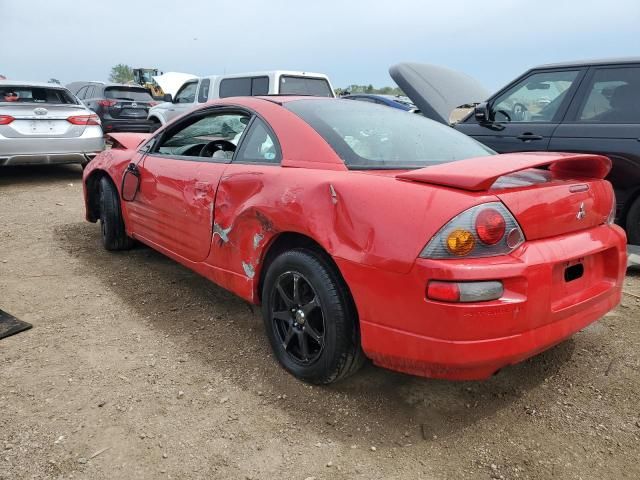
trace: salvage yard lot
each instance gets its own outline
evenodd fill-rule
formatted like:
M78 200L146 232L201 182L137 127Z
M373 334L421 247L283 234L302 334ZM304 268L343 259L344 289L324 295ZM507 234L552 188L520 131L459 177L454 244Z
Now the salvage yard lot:
M84 222L80 167L74 166L3 169L0 173L0 308L34 324L34 329L0 341L0 479L40 478L143 479L169 478L340 479L486 478L561 479L640 478L640 396L640 273L632 271L625 280L623 302L615 311L566 342L522 364L504 370L488 381L459 383L415 378L368 366L355 376L329 387L312 387L299 382L280 368L270 353L258 310L147 247L138 246L130 252L110 253L101 248L98 226Z

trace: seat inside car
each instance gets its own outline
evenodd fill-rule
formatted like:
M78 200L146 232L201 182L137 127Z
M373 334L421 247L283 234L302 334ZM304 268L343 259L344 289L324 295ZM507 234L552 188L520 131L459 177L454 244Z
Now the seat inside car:
M624 122L629 122L636 123L640 118L640 82L633 84L627 84L616 87L611 96L610 101L610 109L594 118L599 121Z

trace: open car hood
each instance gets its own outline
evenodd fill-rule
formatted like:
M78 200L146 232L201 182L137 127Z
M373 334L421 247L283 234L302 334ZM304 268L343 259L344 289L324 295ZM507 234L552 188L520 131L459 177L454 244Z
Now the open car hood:
M171 94L173 98L181 86L187 81L198 77L194 75L185 73L177 72L167 72L163 74L158 76L153 76L153 78L163 90L165 94Z
M456 108L465 105L470 105L486 100L490 94L478 81L467 75L444 67L426 64L408 62L396 64L389 68L390 76L405 93L416 105L426 117L448 125L451 112Z

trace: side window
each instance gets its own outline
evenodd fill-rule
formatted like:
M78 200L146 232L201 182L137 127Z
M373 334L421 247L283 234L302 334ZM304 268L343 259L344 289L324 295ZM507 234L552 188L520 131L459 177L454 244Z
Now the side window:
M193 103L195 100L196 91L197 87L197 81L189 82L184 84L177 93L175 98L174 103Z
M252 80L249 76L244 78L232 78L224 79L220 82L219 93L220 98L223 98L235 96L251 96Z
M194 115L180 122L163 136L154 151L159 154L175 156L206 157L223 161L227 161L231 159L236 146L250 119L250 115L245 113L217 112L219 113L209 113L205 115Z
M269 78L265 76L266 77L256 77L252 78L252 82L251 93L253 95L267 95L269 92Z
M94 98L94 94L96 87L92 85L89 85L85 93L85 98L88 99Z
M492 102L491 111L494 120L498 122L551 122L563 101L567 93L578 75L579 70L572 71L561 71L543 72L532 74L515 85Z
M82 100L83 98L84 100L88 87L89 86L83 86L76 94L77 97Z
M578 121L585 122L618 123L640 123L640 66L630 68L605 68L596 70L588 86L589 94L578 116Z
M198 96L198 101L199 103L203 103L207 101L209 95L210 83L210 79L207 78L202 80L200 86Z
M234 163L268 163L279 164L281 160L281 155L274 137L263 121L260 118L256 117L245 137L235 158Z

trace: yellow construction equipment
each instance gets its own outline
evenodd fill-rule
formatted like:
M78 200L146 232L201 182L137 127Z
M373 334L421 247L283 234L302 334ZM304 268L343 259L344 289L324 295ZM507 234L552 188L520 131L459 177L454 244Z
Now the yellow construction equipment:
M148 68L133 68L134 82L142 86L148 90L153 98L157 100L163 100L164 96L164 92L154 79L153 77L161 74L158 69Z

